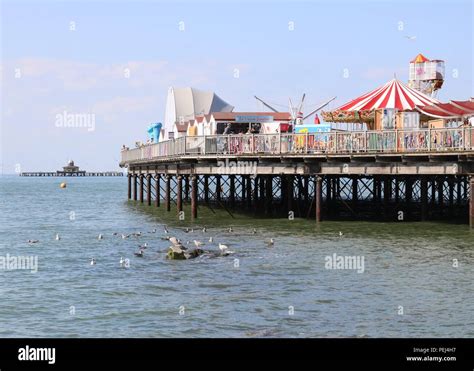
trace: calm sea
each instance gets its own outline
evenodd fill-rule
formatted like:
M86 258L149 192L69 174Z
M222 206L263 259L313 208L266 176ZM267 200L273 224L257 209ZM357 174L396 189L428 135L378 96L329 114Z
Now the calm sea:
M23 178L16 176L1 176L0 181L0 257L37 257L38 270L0 269L0 337L421 337L474 337L474 233L465 225L422 223L389 223L325 222L318 226L311 220L290 220L250 219L242 215L230 216L224 211L199 208L198 222L177 221L175 209L171 213L126 201L126 178L67 178L67 189L59 189L61 178ZM168 226L170 234L186 242L196 240L206 242L206 249L217 250L217 242L228 244L235 255L211 258L206 256L186 261L168 261L165 256L169 242L162 239L164 225ZM364 262L363 273L353 269L326 269L327 257L357 257ZM145 242L149 245L143 258L134 257L133 253ZM123 239L112 234L139 232L142 236ZM129 268L120 267L120 257L129 260ZM275 247L267 247L266 240L274 237ZM40 243L29 245L27 239L37 239ZM90 258L96 258L97 265L90 266ZM186 227L195 228L195 232L185 233ZM54 239L57 232L61 238L58 242ZM226 231L232 225L233 233ZM96 239L101 232L103 240ZM212 235L214 243L207 242Z

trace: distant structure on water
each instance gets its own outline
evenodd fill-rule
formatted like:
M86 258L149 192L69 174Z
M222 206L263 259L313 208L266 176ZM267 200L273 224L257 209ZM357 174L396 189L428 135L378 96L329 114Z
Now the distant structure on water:
M46 177L55 176L123 176L122 172L113 171L99 172L87 172L84 170L80 170L79 166L76 166L73 160L69 160L66 166L63 166L63 170L58 170L55 172L24 172L20 173L20 176L36 176L34 177L42 176Z

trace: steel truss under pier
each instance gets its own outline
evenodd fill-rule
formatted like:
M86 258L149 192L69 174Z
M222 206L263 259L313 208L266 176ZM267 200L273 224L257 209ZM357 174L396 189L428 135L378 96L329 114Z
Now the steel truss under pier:
M397 161L391 158L380 161L374 157L373 162L368 159L327 158L325 162L306 159L269 159L255 158L245 161L239 159L192 161L169 161L153 163L128 164L128 198L153 206L181 212L184 204L190 204L191 218L198 218L198 204L222 208L231 213L240 212L269 217L290 217L313 218L318 222L322 220L381 220L388 221L445 220L465 222L474 227L474 203L471 196L474 192L474 163L471 158L464 158L460 161L458 157L443 156L436 159L418 157Z

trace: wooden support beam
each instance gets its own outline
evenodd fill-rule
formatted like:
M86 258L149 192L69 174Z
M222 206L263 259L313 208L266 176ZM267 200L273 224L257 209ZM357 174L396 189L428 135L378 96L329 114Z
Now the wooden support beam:
M215 176L216 184L216 199L219 203L221 200L221 193L222 189L221 184L221 175L217 175Z
M246 176L242 175L241 176L241 197L242 205L246 204L245 203L246 191Z
M128 199L131 200L132 196L132 176L130 173L126 176L128 177Z
M448 194L449 206L448 213L449 211L449 216L452 218L454 214L454 182L452 177L450 177L447 179L448 189Z
M395 180L395 186L394 193L395 203L398 204L400 199L400 181L398 177L396 177Z
M252 201L252 180L249 174L246 177L246 197L247 209L249 210L251 209Z
M407 219L410 218L411 214L412 205L413 193L413 179L407 175L406 180L405 194L406 210L406 215Z
M286 176L282 175L280 177L280 185L281 203L280 205L282 213L287 215L288 212L287 207L288 202L287 201L287 180Z
M442 178L441 177L438 181L438 203L439 213L441 217L443 214L444 193L444 179Z
M309 199L309 176L304 176L303 194L304 203L309 207L310 202Z
M260 208L263 209L264 209L266 201L265 188L266 177L264 176L259 176L259 196L260 194L259 200Z
M456 177L456 204L459 206L461 204L462 200L462 178L458 177Z
M159 174L158 173L155 177L155 206L158 207L160 206L161 192L161 184L160 186L161 175Z
M469 219L470 227L473 228L474 228L474 176L471 176L470 179L469 184L470 188L470 192L469 211Z
M265 183L266 187L265 192L265 201L266 199L265 206L265 214L270 215L272 211L271 208L273 201L273 183L272 179L273 179L272 175L267 175Z
M352 209L355 211L353 212L357 212L358 196L358 178L355 176L353 176L352 179Z
M235 206L235 175L229 175L229 183L230 181L229 190L229 198L230 206L233 210Z
M422 221L426 221L427 219L428 205L428 182L426 178L427 177L422 177L421 180L420 192L421 202L421 219Z
M204 175L204 200L207 205L209 202L209 175Z
M134 174L133 177L133 200L136 201L137 201L137 189L138 175Z
M316 175L315 180L314 192L315 202L316 211L315 216L316 221L318 224L321 220L321 197L322 189L321 185L322 181L322 178Z
M191 182L192 182L191 199L191 215L193 219L197 219L197 205L198 185L198 179L196 175L192 175Z
M436 189L437 189L436 185L436 181L433 179L431 182L431 202L432 206L434 206L436 202Z
M287 204L288 212L293 211L293 186L294 178L292 175L288 175L287 178Z
M182 211L183 210L182 199L182 176L180 175L178 175L177 180L177 195L176 199L177 205L177 209L178 213Z
M139 200L142 204L144 200L144 175L140 175L139 179L140 183Z
M151 184L151 178L152 178L151 174L147 174L146 179L147 177L147 205L150 206L151 206L151 197L152 193Z
M384 200L386 204L389 204L392 198L392 180L389 176L385 176L384 179L383 191L384 195Z
M184 199L185 201L189 201L190 185L190 177L191 176L188 175L184 176Z
M257 212L258 208L258 202L259 204L258 195L258 191L259 177L257 176L255 176L254 180L254 184L252 193L253 199L253 208L255 213Z
M165 178L166 182L165 189L165 203L166 211L168 211L168 213L171 209L171 188L170 184L171 180L169 175L166 175Z
M331 191L332 185L332 177L330 176L326 176L326 199L329 205L332 199L332 189Z

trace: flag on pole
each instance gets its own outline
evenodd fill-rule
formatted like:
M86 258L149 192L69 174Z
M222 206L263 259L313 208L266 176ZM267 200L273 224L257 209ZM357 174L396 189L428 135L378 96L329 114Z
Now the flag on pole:
M320 120L318 114L315 114L314 120L314 124L318 125L320 124Z

